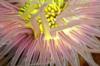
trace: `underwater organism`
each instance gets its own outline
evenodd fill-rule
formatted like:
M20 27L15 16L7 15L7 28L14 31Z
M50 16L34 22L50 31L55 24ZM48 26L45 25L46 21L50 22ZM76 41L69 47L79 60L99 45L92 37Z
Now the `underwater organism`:
M0 60L2 60L2 63L1 61L0 65L5 65L3 64L7 63L7 66L68 66L70 62L70 65L73 66L80 66L80 64L79 55L84 58L85 61L91 66L99 66L93 59L91 53L100 53L100 42L97 37L100 37L100 0L15 0L22 4L20 5L22 6L18 7L9 3L10 2L14 1L12 0L11 0L8 2L1 0L0 3Z

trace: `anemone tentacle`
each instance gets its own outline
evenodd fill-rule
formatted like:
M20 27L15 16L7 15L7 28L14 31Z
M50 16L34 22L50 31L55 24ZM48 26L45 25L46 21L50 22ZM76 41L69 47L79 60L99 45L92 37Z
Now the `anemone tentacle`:
M7 66L69 66L69 62L71 66L80 66L80 64L79 55L84 58L85 61L91 66L99 66L93 59L91 53L100 53L100 42L97 37L100 37L100 9L98 9L100 6L100 0L54 0L20 0L22 1L17 0L15 1L20 3L20 6L16 6L9 3L9 2L13 2L13 0L11 0L8 2L1 0L0 3L0 60L5 59L1 62L1 66L8 62Z

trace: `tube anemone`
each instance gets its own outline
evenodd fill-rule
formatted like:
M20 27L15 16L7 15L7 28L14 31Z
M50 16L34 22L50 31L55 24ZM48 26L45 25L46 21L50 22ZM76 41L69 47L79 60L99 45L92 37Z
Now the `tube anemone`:
M93 59L91 53L100 53L100 41L95 37L100 37L100 1L98 0L90 0L92 1L86 0L24 0L26 1L22 0L20 1L16 0L16 2L21 3L21 7L18 7L9 3L10 2L13 2L13 0L11 0L8 2L4 1L0 1L0 60L2 60L2 63L1 61L0 65L5 65L6 62L7 64L7 66L69 66L69 62L71 66L80 66L79 55L84 58L85 61L91 66L99 66Z

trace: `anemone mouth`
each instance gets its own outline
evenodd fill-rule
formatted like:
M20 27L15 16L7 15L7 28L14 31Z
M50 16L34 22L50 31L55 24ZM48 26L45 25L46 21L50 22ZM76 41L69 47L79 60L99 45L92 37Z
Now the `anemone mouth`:
M32 0L28 0L25 5L21 8L20 7L19 14L23 19L25 21L27 29L28 28L30 28L35 32L36 36L42 33L46 36L48 36L50 38L51 37L50 33L50 29L51 31L52 29L60 27L63 23L64 26L64 22L61 23L56 20L57 16L59 16L64 10L64 8L68 7L68 1L64 0L38 0L40 1Z

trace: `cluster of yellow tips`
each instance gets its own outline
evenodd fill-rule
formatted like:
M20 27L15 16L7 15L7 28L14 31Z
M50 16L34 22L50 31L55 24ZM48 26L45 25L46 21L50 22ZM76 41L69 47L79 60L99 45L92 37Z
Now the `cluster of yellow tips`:
M33 26L32 25L31 19L35 17L38 25L39 25L40 31L42 34L43 32L46 37L46 39L50 39L51 37L49 30L50 29L53 28L58 27L59 26L56 21L56 17L61 13L63 9L65 4L64 0L37 0L39 1L33 0L28 0L25 5L21 8L20 7L19 13L21 17L25 20L26 27L31 28L32 28L34 32L35 32L33 28L35 27ZM42 9L44 13L45 19L46 17L46 24L48 24L49 29L47 29L45 28L47 28L44 24L45 22L42 21L41 16L37 15L41 12L40 9L46 2L47 4L48 5L43 8L45 9Z

